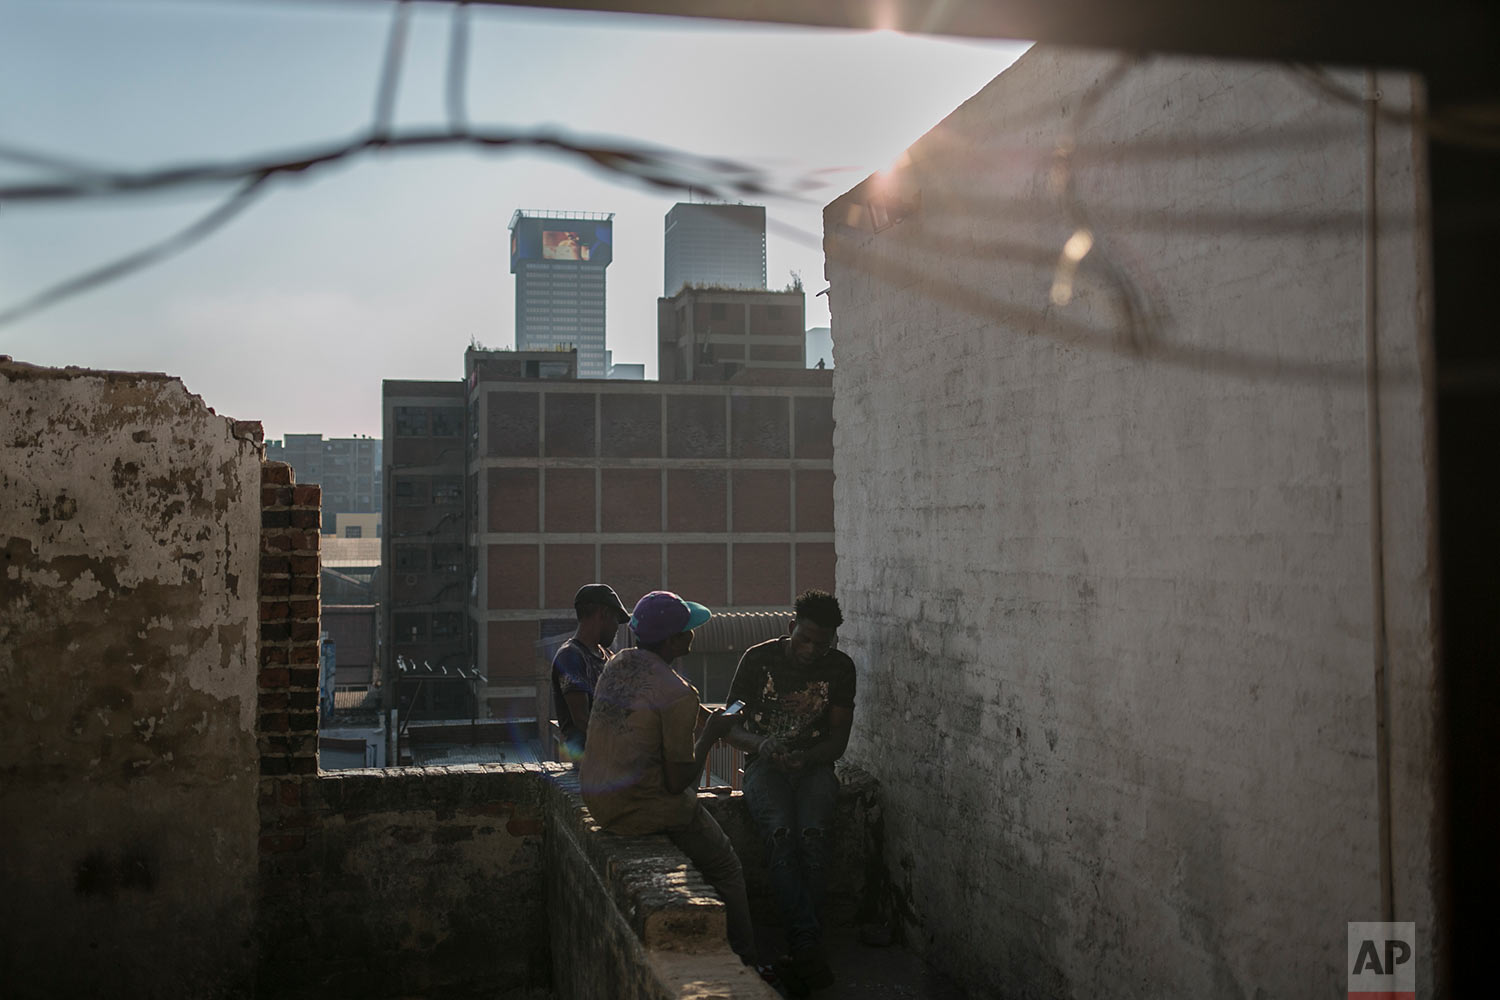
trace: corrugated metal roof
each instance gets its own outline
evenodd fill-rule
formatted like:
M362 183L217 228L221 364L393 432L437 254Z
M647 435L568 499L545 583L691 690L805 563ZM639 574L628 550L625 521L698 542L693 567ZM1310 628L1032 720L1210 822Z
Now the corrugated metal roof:
M693 652L739 652L751 646L789 633L793 618L789 612L716 612L704 626L694 630Z
M325 567L379 567L381 560L381 538L344 538L325 534L321 540L321 564Z

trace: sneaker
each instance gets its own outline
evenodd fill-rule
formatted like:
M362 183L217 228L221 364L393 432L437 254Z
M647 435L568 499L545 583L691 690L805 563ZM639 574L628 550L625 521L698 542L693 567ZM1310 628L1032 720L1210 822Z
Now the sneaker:
M804 998L810 995L811 989L800 977L791 958L783 956L775 961L772 966L773 973L779 981L778 987L786 996L796 998Z
M815 946L794 952L791 958L791 963L799 979L811 990L825 989L834 983L834 975L821 948Z

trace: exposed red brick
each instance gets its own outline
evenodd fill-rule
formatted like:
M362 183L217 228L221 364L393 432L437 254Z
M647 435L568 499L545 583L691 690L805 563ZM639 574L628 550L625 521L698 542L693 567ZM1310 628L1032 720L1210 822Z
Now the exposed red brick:
M289 669L282 667L261 669L258 676L258 684L261 689L278 689L287 687L289 680Z
M263 484L270 484L291 485L293 481L291 466L286 463L276 462L264 462L261 467Z
M263 732L287 732L289 727L289 719L286 712L272 712L270 713L262 713L259 718L259 729Z
M290 594L294 596L315 595L319 594L319 577L315 575L304 575L293 578L289 583Z
M591 544L548 544L546 548L546 593L544 602L547 607L561 609L572 607L573 598L579 587L594 580L595 572L595 546Z
M668 546L665 586L689 599L713 608L727 603L727 545L717 543L673 543Z
M262 713L286 711L290 703L289 695L284 692L270 692L259 695L259 707Z
M595 472L591 469L547 469L545 473L545 530L549 532L593 532L595 528Z
M538 528L539 477L536 469L491 468L487 472L488 530L494 532L535 532Z
M298 774L315 774L318 769L317 761L315 756L310 756L306 757L297 757L292 759L288 762L291 773Z
M538 605L538 547L534 545L514 545L492 544L486 549L488 605L490 609L536 609Z
M645 593L661 587L662 578L661 561L661 547L657 544L605 544L601 549L602 580L613 586L627 607L632 607Z
M314 619L318 617L320 609L319 600L308 598L293 599L289 604L289 613L287 617L294 619Z
M262 576L286 575L292 571L289 557L281 556L262 555L260 562L260 572Z
M269 530L285 528L291 523L291 511L281 509L267 509L262 511L262 528Z
M262 666L271 666L287 664L289 660L289 651L284 645L268 645L262 644L261 649L260 662Z
M675 532L720 532L726 529L726 502L727 490L725 473L720 470L690 470L675 469L668 472L667 523L669 530Z
M796 474L796 526L798 531L811 531L830 532L834 530L833 503L834 473L830 470L799 470Z
M261 548L263 552L278 553L291 551L292 545L292 537L286 534L269 532L264 532L262 536L262 543Z
M263 597L277 597L289 595L292 581L287 577L262 578L260 585L260 592Z
M319 662L319 649L317 643L309 643L292 647L288 654L288 661L293 664L315 664Z
M605 532L661 531L661 475L658 469L605 469L602 473L602 527Z
M790 529L790 478L787 470L757 469L753 470L736 470L733 474L733 524L735 532L782 532Z
M270 642L283 641L291 638L291 625L284 621L261 624L260 631L260 637L263 642Z
M312 731L317 729L318 716L316 712L297 712L288 714L288 729L293 732L303 732Z
M293 488L285 486L263 485L261 495L262 507L283 506L290 506Z
M292 493L292 504L299 506L319 506L321 502L321 489L319 485L311 484L294 486Z
M264 623L286 620L291 617L291 607L287 602L267 601L263 600L260 604L259 613L260 621Z
M733 598L736 605L754 605L785 606L791 599L790 566L790 546L782 543L742 543L733 545Z

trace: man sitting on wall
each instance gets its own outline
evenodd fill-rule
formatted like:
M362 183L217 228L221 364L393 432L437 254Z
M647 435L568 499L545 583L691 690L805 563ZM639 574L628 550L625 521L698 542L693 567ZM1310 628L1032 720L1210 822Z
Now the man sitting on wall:
M564 741L563 756L566 761L578 761L583 756L595 689L620 625L631 618L616 593L609 585L594 583L583 586L576 594L574 604L578 625L574 634L559 649L552 661L551 678L554 711Z
M829 986L834 979L823 952L819 912L824 896L829 853L826 833L832 820L839 786L833 763L843 755L851 732L857 674L851 658L833 648L843 617L837 600L825 591L809 590L797 598L791 634L750 647L743 655L731 684L729 698L745 704L726 740L748 753L742 782L746 804L767 845L771 888L786 929L790 958L776 969L789 988L798 993Z
M639 600L629 621L640 646L616 653L600 680L589 725L588 750L579 771L582 795L595 820L609 832L632 835L665 832L699 869L725 902L729 945L747 964L754 965L754 940L742 869L729 839L698 801L696 791L709 751L733 721L721 711L709 715L695 744L694 733L701 713L698 691L671 667L671 662L691 650L694 629L710 619L710 609L665 591L653 591Z

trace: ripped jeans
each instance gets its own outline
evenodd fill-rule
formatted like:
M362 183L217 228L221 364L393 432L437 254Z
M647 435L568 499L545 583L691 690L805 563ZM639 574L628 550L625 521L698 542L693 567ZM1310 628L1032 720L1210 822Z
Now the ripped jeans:
M839 786L832 763L810 765L795 773L780 771L764 758L756 758L744 769L743 790L749 812L765 840L771 888L785 926L789 950L793 953L821 944L820 910L826 889L829 852L828 839Z

